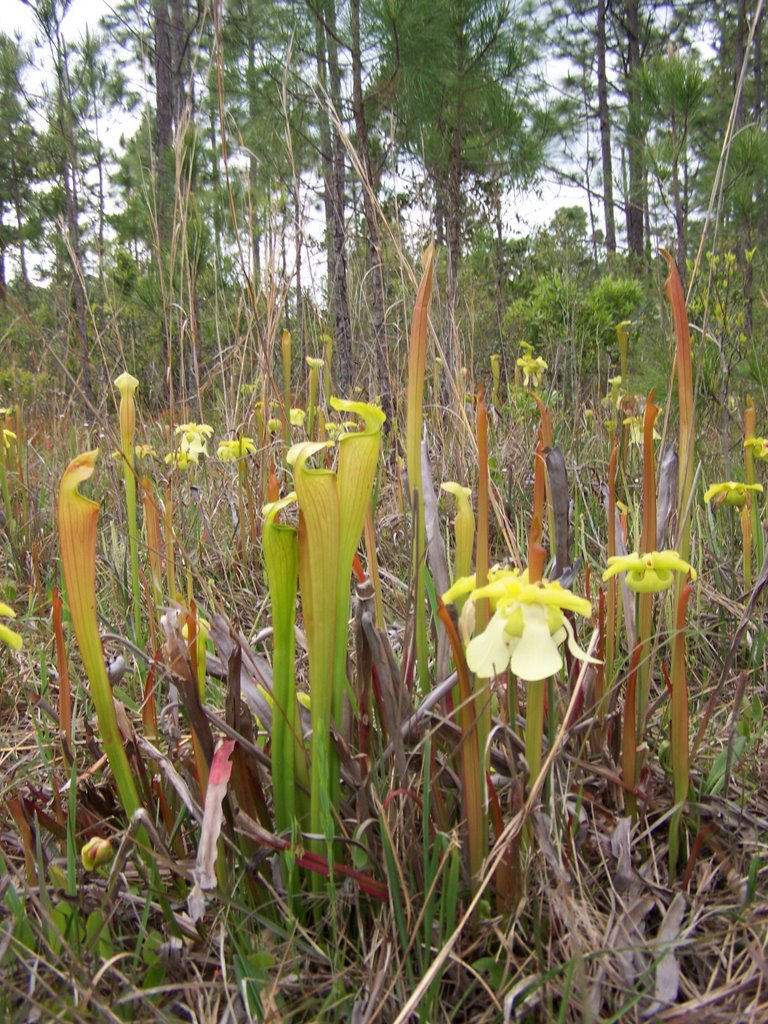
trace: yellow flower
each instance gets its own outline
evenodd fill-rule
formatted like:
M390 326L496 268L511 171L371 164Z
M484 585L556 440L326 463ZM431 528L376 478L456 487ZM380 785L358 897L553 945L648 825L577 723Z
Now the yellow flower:
M191 457L195 456L194 461L198 461L197 457L202 454L208 456L207 439L213 435L213 428L206 424L198 424L193 421L176 427L176 435L181 437L180 450L182 454L187 454Z
M621 572L627 572L626 580L627 586L635 592L658 592L668 589L674 581L673 572L690 574L692 581L696 579L696 571L673 550L642 554L634 553L622 556L613 556L608 559L608 567L601 578L605 581Z
M174 468L184 470L188 469L190 465L198 463L198 457L196 453L192 452L179 451L179 452L174 451L165 456L164 461Z
M23 643L22 636L1 623L0 624L0 641L16 651L21 650ZM13 609L3 602L0 602L0 616L12 619L16 617Z
M303 426L306 418L306 411L300 408L291 408L290 413L290 422L292 426L300 427Z
M768 439L761 437L752 437L744 441L744 447L752 450L753 456L758 459L763 460L768 460Z
M256 454L256 448L252 437L242 436L235 439L227 440L220 443L217 450L218 458L223 462L232 462L240 460L249 454Z
M572 655L580 660L594 662L577 644L572 626L563 613L567 610L588 618L592 611L590 602L573 594L558 584L543 580L537 583L528 583L526 573L520 575L517 571L496 570L487 586L471 591L471 601L488 598L495 611L486 629L470 641L466 650L467 664L478 677L487 678L500 674L508 667L521 680L533 682L544 679L559 672L563 663L559 648L566 639ZM472 578L462 581L466 586ZM451 590L458 591L458 584Z
M466 597L477 589L475 573L458 579L442 596L443 604L455 604L458 598ZM510 579L523 580L527 583L527 571L521 575L518 569L506 569L499 566L493 566L488 573L488 585ZM492 610L496 606L494 596L486 595L491 597L490 603Z
M157 453L154 447L151 444L145 443L143 444L135 444L135 455L138 460L157 457Z
M323 359L309 356L306 357L306 362L309 368L319 369L323 368L325 364Z
M282 421L278 418L270 418L268 421L267 426L270 433L275 434L279 433L282 427Z
M747 496L749 492L763 493L763 487L760 483L750 484L739 482L728 481L711 485L704 495L704 502L713 502L713 506L727 505L742 507L746 504Z
M621 388L622 380L621 374L608 379L608 384L610 389L607 395L602 399L602 403L612 409L617 410L624 392Z
M644 443L644 419L643 415L639 415L623 418L623 425L629 427L631 443L640 446ZM653 439L657 441L660 437L654 426L653 433Z
M523 375L523 382L525 387L532 386L536 388L540 386L543 373L548 369L548 365L542 357L535 357L529 353L517 359L516 365L522 369Z

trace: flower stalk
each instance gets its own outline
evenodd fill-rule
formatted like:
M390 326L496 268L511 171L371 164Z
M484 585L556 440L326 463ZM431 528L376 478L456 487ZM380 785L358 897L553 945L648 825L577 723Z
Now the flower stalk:
M671 877L676 873L680 850L680 828L683 805L688 796L689 780L689 715L686 658L686 637L685 626L688 603L691 591L690 578L686 578L680 592L676 613L676 628L672 647L671 670L671 751L675 810L669 824L669 864Z
M751 396L747 396L744 414L744 454L745 484L752 485L756 484L755 463L755 441L756 419L755 405ZM751 533L758 567L762 566L764 558L764 539L756 497L749 495L748 504L751 527ZM745 587L750 588L752 576L750 559L748 567L745 559Z

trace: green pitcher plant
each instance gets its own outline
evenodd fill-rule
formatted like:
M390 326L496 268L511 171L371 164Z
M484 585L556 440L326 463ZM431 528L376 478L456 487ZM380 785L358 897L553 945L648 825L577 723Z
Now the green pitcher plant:
M269 504L263 508L262 551L269 589L273 622L273 714L271 735L273 795L276 825L279 832L292 829L298 814L296 784L298 778L306 787L308 783L305 758L299 723L294 667L295 663L295 627L298 574L298 533L296 527L277 521L281 512L297 501L293 492L284 498Z
M128 372L124 372L114 380L114 384L120 393L119 413L120 433L120 448L125 490L128 530L134 629L134 634L137 645L141 646L141 593L138 554L138 529L134 440L135 434L135 394L140 382Z
M309 467L308 460L329 447L329 442L302 442L291 447L286 460L293 469L295 491L299 507L298 546L298 573L309 658L312 736L311 746L310 829L331 839L334 829L331 810L338 805L340 787L338 758L331 742L331 723L341 731L349 688L346 676L346 664L352 563L361 538L378 465L384 412L372 405L333 398L330 404L336 411L353 414L364 420L365 429L341 434L338 441L338 462L336 470Z

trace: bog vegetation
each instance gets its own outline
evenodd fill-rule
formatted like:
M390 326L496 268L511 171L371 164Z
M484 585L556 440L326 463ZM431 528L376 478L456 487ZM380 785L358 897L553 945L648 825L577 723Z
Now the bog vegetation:
M554 4L545 14L494 2L165 3L117 5L101 31L71 42L66 0L36 0L37 49L0 34L0 948L3 1020L429 1022L766 1020L766 870L764 464L768 459L765 359L765 190L762 3L668 11L640 1ZM554 209L546 227L514 239L507 229L517 193L557 158L557 173L584 186L587 206ZM111 120L136 114L116 153L105 145ZM44 54L49 72L36 96L28 71ZM563 67L562 89L542 88Z

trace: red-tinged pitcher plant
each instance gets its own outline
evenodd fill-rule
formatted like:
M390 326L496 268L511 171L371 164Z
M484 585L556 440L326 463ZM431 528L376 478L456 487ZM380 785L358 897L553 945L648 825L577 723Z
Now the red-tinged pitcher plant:
M293 467L294 483L300 512L298 535L298 571L309 657L312 735L311 749L310 830L332 839L335 830L331 810L337 806L340 783L338 758L331 742L331 721L341 732L349 689L346 673L352 564L361 538L378 465L384 412L371 405L331 398L331 406L337 411L355 414L365 421L365 430L341 433L338 441L338 470L307 467L308 460L330 446L328 442L303 442L293 446L288 453L287 462Z
M683 561L689 560L691 548L691 526L690 505L694 476L695 417L690 332L681 280L673 258L670 253L662 249L661 254L667 263L668 273L664 288L672 309L676 342L675 361L678 386L679 426L679 440L678 444L679 462L677 532L675 548ZM681 576L675 584L675 597L677 601L682 583Z
M654 393L651 389L646 401L643 417L643 462L641 551L646 552L655 550L657 531L657 505L654 442L654 426L659 410L653 401ZM636 707L629 709L634 718L637 743L644 733L650 689L652 651L651 644L653 613L652 591L639 590L637 600L636 625L636 643L638 650Z
M408 495L414 520L414 547L412 569L414 584L414 617L413 630L420 685L424 693L429 687L428 653L425 599L424 568L425 538L424 506L421 479L421 446L423 422L423 404L427 351L429 312L435 256L434 245L430 244L424 255L424 268L415 303L410 338L407 395L406 466L408 482Z
M62 566L66 588L70 617L89 683L98 721L100 740L108 759L117 787L120 800L129 818L141 805L117 722L111 687L107 674L97 620L95 584L97 530L99 505L81 494L78 487L92 476L99 449L81 454L71 461L63 475L59 489L58 519Z
M282 392L281 421L283 433L283 440L287 451L290 442L291 383L292 338L289 330L283 329L281 336L282 376Z

